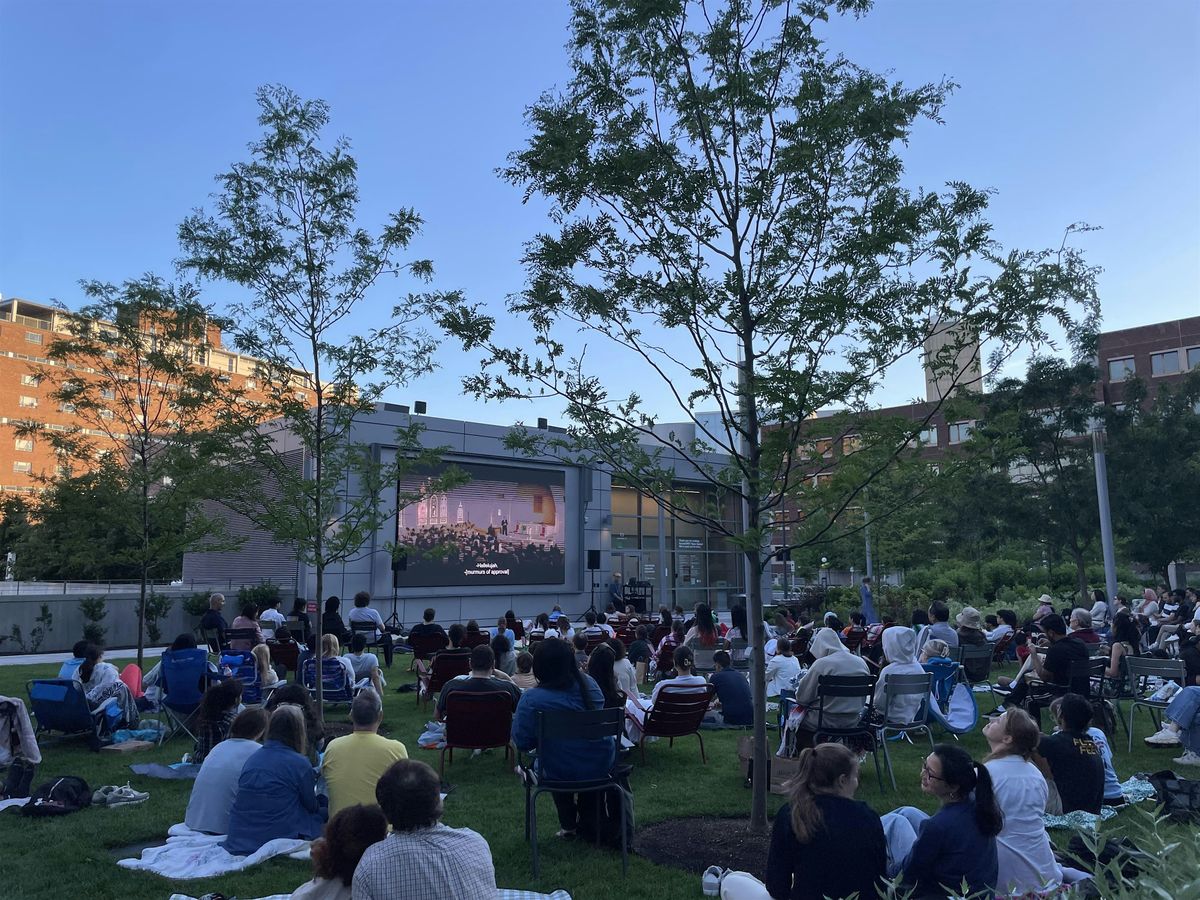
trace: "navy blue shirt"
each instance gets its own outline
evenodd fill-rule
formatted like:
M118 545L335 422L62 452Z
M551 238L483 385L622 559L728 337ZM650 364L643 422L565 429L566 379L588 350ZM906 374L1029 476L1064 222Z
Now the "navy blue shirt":
M517 748L524 751L537 750L537 764L539 773L551 780L586 780L603 777L611 771L616 757L616 748L613 738L593 740L566 740L543 747L537 747L537 716L539 712L550 715L557 711L586 709L579 690L573 685L568 691L562 691L539 687L530 688L522 694L514 715L512 737ZM589 675L582 675L593 709L604 709L604 697L598 685Z
M975 820L975 805L972 799L945 805L934 815L922 823L916 840L902 866L903 881L915 887L916 896L945 897L950 893L958 896L959 887L965 877L969 894L994 891L998 877L996 839L982 834Z
M229 836L222 846L232 855L250 855L270 840L280 838L315 839L321 835L326 814L315 793L316 775L308 759L281 742L269 740L248 758L242 770L230 816Z
M884 832L879 815L863 802L831 795L817 795L813 801L822 814L823 827L808 843L799 843L792 828L790 804L782 806L775 818L767 862L766 887L771 897L780 900L823 900L827 898L843 898L856 893L862 899L877 897L880 880L886 876L887 850Z
M749 683L746 677L740 673L732 670L724 670L713 673L709 678L710 683L716 688L717 698L721 705L721 712L725 724L739 726L750 726L753 721L753 707Z

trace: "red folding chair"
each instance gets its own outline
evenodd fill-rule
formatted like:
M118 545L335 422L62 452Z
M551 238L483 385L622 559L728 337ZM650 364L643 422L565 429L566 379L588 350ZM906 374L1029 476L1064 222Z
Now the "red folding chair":
M841 636L841 641L849 652L853 653L857 653L865 638L867 633L866 629L862 628L852 628L849 633Z
M409 635L407 643L413 651L414 664L420 660L429 660L436 653L446 648L449 642L447 637L443 634L437 632L428 634Z
M490 643L490 636L482 632L465 633L461 646L471 649L478 646Z
M645 741L647 737L665 737L669 739L669 746L673 746L674 738L695 734L699 740L702 762L707 763L702 737L700 733L701 724L716 692L715 687L710 684L700 689L696 687L664 688L660 691L652 708L647 712L642 728L642 735L639 742L643 764L645 760Z
M1001 637L994 647L993 654L993 662L997 664L1004 662L1008 649L1014 638L1016 632L1009 632Z
M440 772L444 774L447 751L453 763L453 748L479 750L501 747L505 749L506 768L509 757L513 713L514 709L511 697L508 693L501 691L478 692L457 690L447 695L444 715L445 723L445 746L441 749Z
M440 691L445 684L457 676L470 674L470 658L469 654L447 653L438 653L428 664L421 660L417 665L418 684L417 699L417 706Z

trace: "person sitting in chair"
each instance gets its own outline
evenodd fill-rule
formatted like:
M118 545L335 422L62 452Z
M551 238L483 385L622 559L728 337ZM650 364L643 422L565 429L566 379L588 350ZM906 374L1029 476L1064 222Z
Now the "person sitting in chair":
M215 631L217 640L220 647L225 647L225 633L229 627L221 611L226 600L222 593L214 592L209 596L209 609L205 611L200 620L199 625L202 632ZM215 653L217 648L211 648Z
M366 652L367 638L363 632L356 632L351 639L349 652L344 658L350 661L353 672L352 682L358 687L371 686L377 694L382 695L385 684L379 665L378 659L375 654Z
M392 665L394 649L394 643L392 635L387 632L380 614L370 606L371 595L365 591L359 591L354 598L354 608L349 612L348 617L352 632L354 624L369 624L374 626L374 630L369 632L358 632L366 635L368 641L381 644L384 652L385 664L389 669Z
M470 650L472 672L467 676L459 676L452 679L443 686L437 702L437 720L442 720L445 716L448 697L457 692L503 692L509 694L515 708L522 695L520 689L509 679L495 669L495 657L491 647L485 643Z

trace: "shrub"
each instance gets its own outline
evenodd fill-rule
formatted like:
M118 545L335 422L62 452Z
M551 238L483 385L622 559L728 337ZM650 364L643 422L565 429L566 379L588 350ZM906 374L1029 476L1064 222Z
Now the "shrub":
M203 615L208 609L210 592L195 592L182 599L182 606L185 612L189 615L197 618Z
M145 610L145 624L147 633L152 643L157 644L161 642L160 620L168 614L173 604L173 599L167 596L152 591L147 598Z
M41 604L39 614L35 620L35 626L31 629L28 642L24 638L21 628L17 624L12 625L10 635L6 636L0 636L0 644L9 640L13 641L19 648L22 653L37 653L46 636L53 626L53 616L47 604Z
M106 603L107 599L103 597L86 597L80 599L79 603L85 622L83 629L83 639L95 644L103 644L107 629L100 624L107 615Z
M256 585L240 587L238 594L239 606L247 602L254 602L260 610L265 608L280 597L280 586L268 581Z

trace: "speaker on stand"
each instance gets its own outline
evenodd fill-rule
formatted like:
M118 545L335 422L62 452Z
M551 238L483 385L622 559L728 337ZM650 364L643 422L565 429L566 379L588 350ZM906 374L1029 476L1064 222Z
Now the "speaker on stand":
M400 554L393 557L392 561L393 583L393 607L391 615L383 622L389 631L393 631L398 634L403 632L402 625L397 615L398 603L398 589L400 581L400 573L407 570L407 554Z
M597 612L595 604L595 574L600 568L600 550L596 549L589 549L587 552L587 570L588 568L591 584L591 594L590 611L595 614Z

